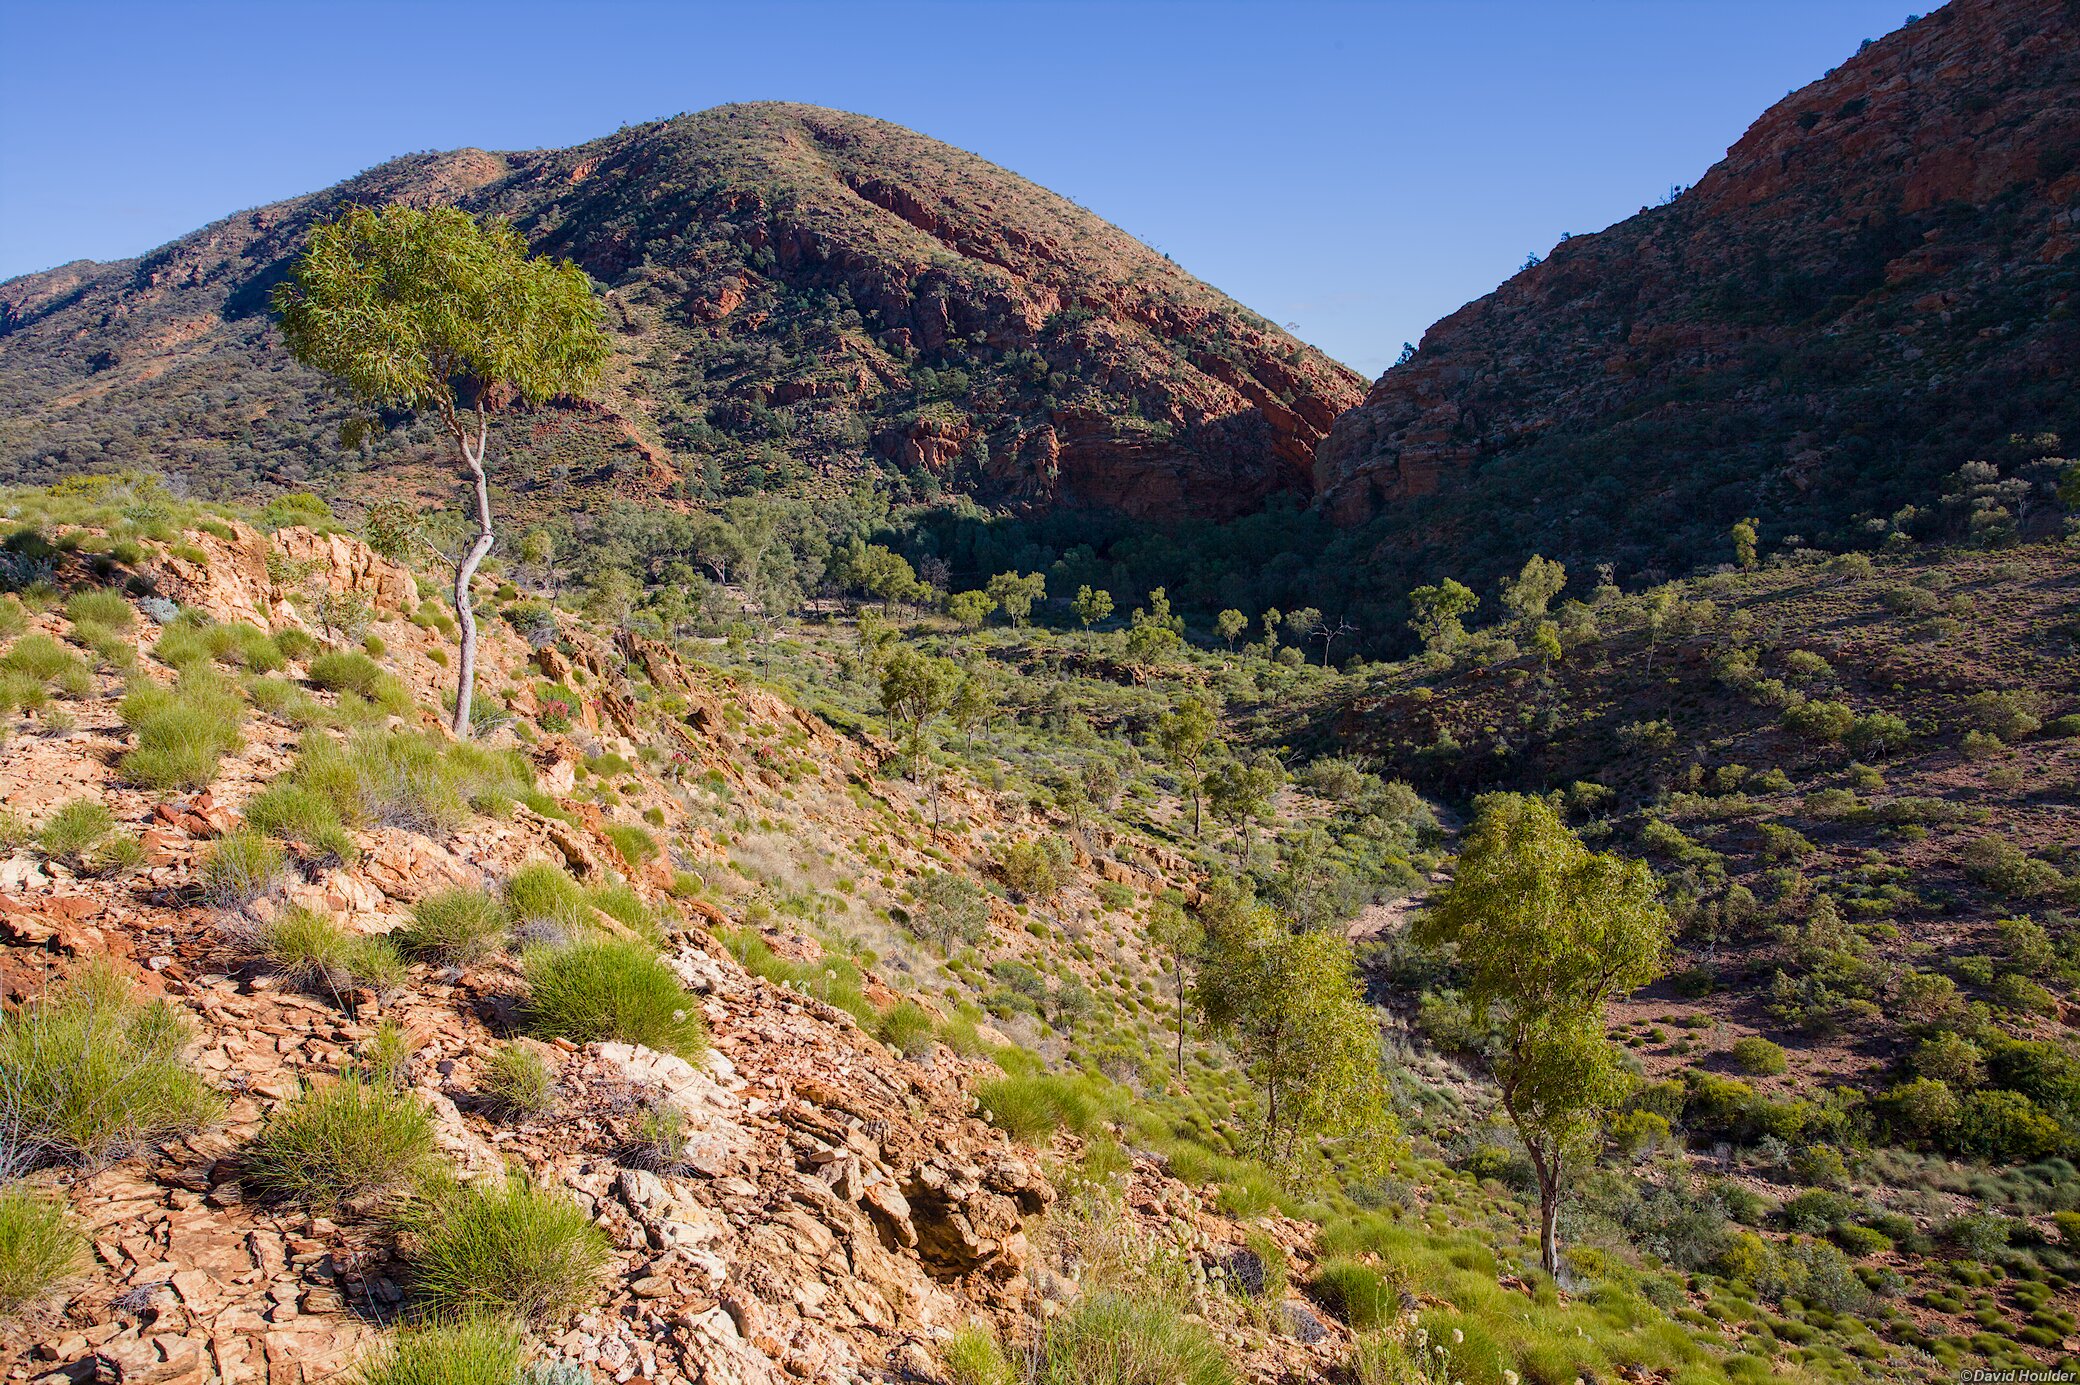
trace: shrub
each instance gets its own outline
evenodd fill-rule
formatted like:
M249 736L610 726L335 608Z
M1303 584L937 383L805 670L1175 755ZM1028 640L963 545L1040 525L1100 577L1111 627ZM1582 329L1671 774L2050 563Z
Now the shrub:
M1974 1092L1960 1104L1956 1142L1961 1149L2005 1162L2025 1162L2044 1157L2064 1144L2064 1132L2058 1121L2021 1093L1995 1089Z
M1962 853L1962 862L1967 873L1977 882L2005 896L2016 898L2035 898L2055 894L2064 887L2064 880L2056 865L2026 855L2019 847L2001 837L1985 836L1968 843Z
M1086 1294L1045 1331L1035 1385L1232 1385L1236 1377L1222 1349L1208 1331L1159 1298L1106 1291Z
M527 1349L524 1337L517 1325L485 1317L403 1331L388 1341L356 1372L353 1385L513 1385L521 1379Z
M609 824L604 828L605 834L628 866L632 869L638 869L659 854L659 846L654 837L642 827L630 824Z
M1904 747L1911 738L1911 730L1905 720L1893 714L1881 711L1864 714L1856 718L1847 735L1847 745L1860 757L1878 758Z
M245 708L235 689L204 668L184 672L174 686L139 680L119 706L122 720L136 735L137 746L122 759L122 773L133 784L156 790L205 788L215 778L221 758L241 748Z
M587 925L590 919L590 906L582 889L561 870L551 865L538 863L523 867L506 881L503 888L505 908L514 925L523 935L546 930L559 939L570 937Z
M1840 702L1812 700L1793 704L1782 712L1782 724L1786 730L1809 739L1826 743L1841 742L1854 727L1856 716L1852 708Z
M263 1200L323 1207L393 1191L412 1181L434 1155L434 1131L427 1113L414 1096L350 1076L322 1085L306 1087L295 1099L275 1107L246 1151L241 1166L241 1185Z
M530 993L526 1005L527 1022L537 1035L583 1043L612 1039L691 1057L706 1047L706 1032L695 1001L650 949L638 942L606 940L577 942L565 947L535 947L523 959Z
M1843 1156L1836 1148L1823 1144L1814 1144L1800 1149L1792 1158L1790 1170L1794 1178L1801 1183L1817 1188L1834 1189L1845 1187L1848 1182L1848 1170Z
M76 799L55 809L37 835L37 843L49 857L79 861L115 829L114 816L103 803L94 799Z
M1730 1057L1741 1071L1752 1076L1766 1076L1783 1074L1788 1068L1787 1054L1781 1046L1757 1036L1746 1036L1735 1042L1729 1050Z
M426 896L413 907L411 923L399 934L404 947L412 953L448 963L467 965L497 951L505 942L507 922L499 902L480 889L454 888Z
M1399 1291L1375 1268L1347 1258L1334 1258L1319 1267L1310 1285L1315 1297L1356 1331L1368 1330L1390 1321L1398 1311Z
M292 779L276 781L245 805L246 826L274 838L308 849L312 854L345 862L358 858L359 846L341 822L331 801L309 787Z
M0 1322L41 1299L85 1265L86 1239L75 1229L65 1207L55 1198L19 1184L0 1189Z
M404 965L389 937L351 933L330 919L301 906L289 909L267 924L261 934L261 954L266 962L293 985L342 1003L356 990L366 985L382 996L394 990L403 980Z
M535 1049L520 1043L508 1043L500 1048L488 1062L478 1091L495 1118L514 1121L536 1118L545 1115L555 1107L558 1093L556 1079L546 1060Z
M183 1018L163 999L141 1006L131 999L129 985L110 966L96 963L0 1018L0 1107L20 1120L19 1135L32 1162L62 1161L96 1164L147 1143L200 1127L217 1116L221 1102L181 1060L191 1032Z
M437 1316L500 1315L538 1322L553 1320L588 1304L596 1297L611 1248L609 1240L574 1200L514 1175L496 1184L436 1184L411 1206L405 1224L412 1234L405 1253L411 1289L421 1308Z
M1042 841L1024 840L1008 843L1000 850L996 862L997 870L1007 885L1017 894L1032 898L1045 898L1057 892L1066 882L1069 859L1068 847L1056 837Z
M206 898L220 906L241 908L274 891L287 877L286 854L270 837L250 827L243 827L221 837L213 846L201 869L201 887Z
M2040 730L2039 697L2032 691L1987 691L1975 694L1966 699L1963 710L1966 720L1979 730L1993 735L2004 741L2014 741Z

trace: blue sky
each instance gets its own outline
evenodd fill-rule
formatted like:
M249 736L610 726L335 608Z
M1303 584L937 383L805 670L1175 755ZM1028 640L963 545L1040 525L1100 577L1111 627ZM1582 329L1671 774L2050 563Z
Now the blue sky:
M669 3L659 0L481 4L427 0L276 0L263 4L17 0L0 7L0 48L15 56L0 87L0 279L74 259L131 257L232 211L324 186L403 151L465 146L521 148L574 144L632 122L735 100L794 99L881 116L961 146L1065 194L1168 253L1182 265L1370 376L1434 320L1491 288L1561 236L1603 227L1700 175L1764 108L1905 21L1905 0L1383 0L1367 3L1051 0L1047 3Z

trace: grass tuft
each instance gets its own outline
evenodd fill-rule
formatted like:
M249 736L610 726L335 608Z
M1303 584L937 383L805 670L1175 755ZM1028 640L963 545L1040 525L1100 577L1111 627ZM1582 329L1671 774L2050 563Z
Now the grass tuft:
M290 908L263 927L260 954L270 967L298 988L344 1003L354 991L366 986L382 996L391 993L404 981L404 963L388 936L350 933L332 920L303 907Z
M0 1322L44 1298L86 1264L86 1242L57 1198L20 1184L0 1189Z
M306 1087L295 1099L274 1108L246 1151L241 1170L241 1185L262 1200L324 1207L393 1191L408 1184L427 1166L434 1153L434 1128L423 1106L409 1094L349 1076L324 1085Z
M1218 1342L1201 1326L1158 1298L1132 1297L1116 1291L1089 1293L1049 1326L1044 1338L1036 1385L1233 1385L1235 1374Z
M489 1061L478 1092L496 1119L520 1121L544 1117L555 1108L558 1096L556 1076L539 1051L516 1041L502 1046Z
M39 832L37 838L38 845L49 857L77 861L83 858L113 832L116 822L109 809L98 800L85 798L70 801L54 810Z
M242 908L271 893L288 878L287 858L281 847L265 834L248 826L227 833L214 844L200 871L200 884L206 899L226 908Z
M573 1199L514 1175L499 1183L463 1185L448 1179L433 1180L406 1212L405 1225L410 1232L406 1253L411 1291L421 1309L440 1318L492 1314L539 1322L555 1320L595 1300L612 1243Z
M512 1385L521 1378L527 1346L521 1330L511 1323L488 1318L425 1326L401 1332L385 1343L353 1376L354 1385Z
M649 948L639 943L615 940L581 941L564 947L537 946L523 959L529 990L525 1011L529 1027L540 1037L568 1039L580 1043L614 1039L692 1058L706 1047L706 1032L695 1000Z
M413 908L411 922L400 936L403 946L412 954L446 963L464 965L476 962L502 948L507 935L507 922L500 903L482 890L455 888L438 892L421 899Z
M137 736L137 746L122 759L122 772L131 783L155 790L206 788L216 776L222 757L241 748L244 705L235 688L203 667L187 670L173 687L138 679L120 705L121 719Z
M332 802L308 786L292 779L276 781L247 804L245 811L246 826L299 848L305 857L330 858L345 862L359 858L359 846L341 822Z
M180 1058L191 1034L186 1021L164 1000L141 1005L132 1000L130 985L107 963L96 963L0 1019L0 1108L19 1113L18 1133L31 1163L64 1162L95 1165L151 1142L196 1129L217 1117L221 1101Z

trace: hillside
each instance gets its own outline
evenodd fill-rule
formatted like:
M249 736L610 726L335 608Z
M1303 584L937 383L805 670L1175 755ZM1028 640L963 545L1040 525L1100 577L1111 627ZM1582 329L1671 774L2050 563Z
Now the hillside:
M2073 367L2080 358L2080 232L2080 12L2064 0L1956 0L1878 41L1773 107L1688 191L1605 230L1564 240L1542 261L1430 328L1413 357L1387 371L1317 451L1320 502L1347 525L1376 518L1376 559L1410 582L1434 580L1437 566L1492 577L1535 550L1578 564L1612 560L1624 574L1689 571L1734 520L1757 515L1769 534L1846 547L1896 524L1933 537L1946 521L1929 503L1966 460L2002 461L2010 433L2080 435Z
M1947 1129L1905 1130L1886 1091L1904 1034L1870 1018L1898 979L1841 999L1839 1042L1793 1040L1794 1019L1761 1013L1770 958L1864 980L1888 939L1930 933L1916 967L1960 978L1993 1100L2029 1085L2058 1152L2074 1147L2056 1012L2070 990L2072 937L2051 896L2071 889L2071 564L2055 547L1900 557L1871 575L1783 561L1681 590L1643 669L1647 598L1600 598L1550 680L1491 630L1444 658L1327 669L1266 637L1235 653L1136 626L1065 629L837 604L769 635L605 633L498 570L482 575L481 744L456 746L438 728L452 633L424 575L383 560L308 505L297 524L111 477L8 493L1 608L0 1080L22 1093L0 1205L0 1369L16 1380L317 1381L399 1351L472 1352L471 1383L620 1381L1252 1382L1632 1379L1773 1382L1949 1378L1961 1363L2017 1366L2067 1360L2079 1183L2059 1157L2016 1168L2018 1150L1945 1157ZM1584 772L1612 788L1568 793L1583 834L1649 854L1686 929L1680 976L1611 1015L1642 1076L1571 1196L1566 1279L1540 1273L1523 1166L1453 992L1451 959L1411 952L1399 928L1445 878L1457 803L1490 783L1534 788ZM1362 1011L1401 1132L1369 1149L1338 1137L1266 1162L1262 1062L1236 1034L1210 1031L1188 981L1221 965L1167 930L1175 907L1212 921L1241 879L1294 931L1364 958L1375 1006ZM1900 713L1909 739L1866 753L1888 784L1759 725L1779 666L1810 695ZM915 736L883 704L890 668L916 654L989 685L982 714ZM1759 822L1802 832L1803 894L1753 892L1770 918L1708 940L1697 929L1753 871L1745 832ZM1241 806L1169 756L1162 719L1191 698L1212 698L1222 763L1289 764ZM1994 824L2034 854L1990 884L1945 863ZM1883 654L1905 624L1958 660L1922 681ZM1757 1033L1786 1040L1790 1070L1733 1082L1725 1065ZM1977 662L2043 689L2036 709L1981 707ZM1609 733L1669 676L1672 731ZM1670 752L1693 735L1751 766L1739 777ZM513 1327L453 1327L460 1283ZM1889 887L1882 854L1940 878L1920 896ZM61 1101L75 1051L109 1096ZM1841 899L1842 930L1796 929L1820 896ZM500 1255L478 1262L443 1222L485 1229ZM1999 725L1956 759L1958 709ZM1528 708L1543 742L1484 743ZM1825 670L1763 623L1780 608ZM1129 1342L1156 1374L1106 1375ZM2025 632L1963 631L1965 613Z
M546 409L504 435L506 481L546 514L617 496L695 500L755 489L828 492L880 473L925 496L949 489L1034 510L1087 505L1143 516L1235 516L1274 494L1308 492L1315 444L1360 393L1360 380L1079 207L980 159L882 121L806 106L752 103L645 124L570 150L409 155L323 191L233 216L131 262L72 265L0 284L0 470L28 479L147 462L229 494L272 485L350 493L433 455L428 435L402 427L364 454L341 456L334 440L341 414L314 374L290 362L270 328L265 302L311 222L349 202L444 201L513 219L541 252L572 258L605 287L618 356L600 405Z

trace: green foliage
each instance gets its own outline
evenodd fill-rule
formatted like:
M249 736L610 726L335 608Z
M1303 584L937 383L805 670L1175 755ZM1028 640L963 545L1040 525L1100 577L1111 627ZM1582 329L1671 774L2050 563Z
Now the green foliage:
M414 1095L350 1076L319 1085L306 1086L298 1096L273 1108L242 1156L239 1181L248 1193L261 1199L325 1208L395 1191L411 1182L435 1155L432 1120Z
M243 746L244 705L233 686L200 667L184 670L173 687L140 679L120 704L121 719L136 734L137 744L121 761L122 774L132 783L155 790L206 788L215 778L222 758Z
M1788 1067L1787 1057L1782 1047L1758 1036L1744 1036L1731 1046L1729 1053L1736 1066L1751 1076L1766 1076L1782 1074Z
M977 1098L988 1120L1016 1137L1031 1142L1042 1142L1060 1128L1082 1136L1091 1133L1104 1121L1113 1101L1113 1093L1098 1080L1082 1076L1039 1073L1024 1075L1009 1075L983 1083L977 1090Z
M1041 839L1023 839L1004 843L999 849L994 864L999 875L1014 893L1027 898L1045 899L1057 893L1067 882L1070 868L1068 846L1061 839L1052 837Z
M203 863L200 875L201 892L212 902L225 907L241 908L277 889L287 879L288 865L285 853L269 836L246 826L230 832L213 843Z
M1006 1357L994 1334L983 1326L971 1324L954 1331L939 1344L952 1385L1019 1385L1020 1376Z
M558 1094L556 1078L548 1063L535 1048L515 1042L502 1045L487 1063L478 1091L495 1117L511 1121L539 1118L554 1109Z
M639 868L659 855L660 848L655 838L645 828L632 824L608 824L603 831L630 869Z
M1069 1310L1050 1323L1044 1334L1035 1385L1233 1385L1235 1374L1219 1344L1205 1328L1159 1297L1107 1291L1086 1292Z
M544 930L567 937L587 925L591 917L590 904L581 888L562 870L542 862L521 867L503 885L504 906L516 928L524 933Z
M1375 1268L1348 1258L1330 1258L1318 1267L1309 1287L1317 1299L1355 1330L1365 1331L1387 1324L1398 1314L1400 1290Z
M1543 1260L1548 1273L1558 1272L1555 1219L1567 1169L1592 1155L1607 1112L1626 1089L1603 1029L1602 1008L1606 999L1650 981L1658 974L1672 926L1645 865L1588 851L1541 798L1494 793L1478 800L1476 820L1464 840L1454 879L1435 908L1418 921L1415 936L1425 946L1452 948L1475 1013L1498 1027L1494 1066L1504 1105L1540 1176Z
M934 870L926 874L917 887L917 907L912 916L912 926L915 932L944 952L950 951L955 944L976 945L986 936L989 922L988 894L964 874Z
M76 625L96 625L125 630L135 623L135 609L121 592L109 588L83 589L73 592L65 604L65 615Z
M439 837L456 831L474 811L496 814L509 808L513 800L535 791L532 770L518 752L488 750L474 745L451 743L429 733L368 728L341 742L326 737L308 738L290 778L330 800L346 825L357 828L379 823Z
M343 1003L362 986L375 991L379 997L392 993L403 980L405 966L389 936L352 933L329 918L300 905L284 910L260 929L259 953L266 963L292 985Z
M46 695L53 688L69 696L83 697L93 689L92 671L80 657L55 640L39 632L31 632L20 636L0 659L0 676L7 676L9 685L17 690L9 694L17 705L31 705L32 699Z
M38 1302L87 1264L86 1240L74 1226L66 1208L57 1198L23 1184L0 1187L0 1323Z
M37 834L37 844L50 857L79 861L115 830L115 820L109 809L100 800L83 798L70 801L53 810Z
M390 712L401 714L410 708L409 692L401 682L364 653L351 650L335 650L314 657L307 666L307 677L318 686L337 693L352 693Z
M315 856L335 858L343 862L356 860L360 854L359 846L341 822L333 802L304 783L291 779L279 779L248 802L245 808L246 826Z
M222 1102L181 1059L191 1034L186 1020L164 999L141 1005L132 1000L129 985L109 965L97 963L50 987L43 996L19 1006L0 1019L0 1108L20 1123L14 1133L32 1162L98 1164L144 1145L196 1129L217 1117Z
M356 1371L352 1385L515 1385L525 1379L522 1369L527 1353L525 1337L517 1325L495 1318L476 1318L455 1322L430 1324L402 1331L390 1338Z
M638 1044L688 1057L696 1056L706 1047L706 1033L697 1002L646 945L616 940L579 941L563 947L534 947L523 958L529 992L524 1012L529 1026L539 1036L585 1043L609 1039Z
M430 894L413 906L411 923L400 933L400 942L412 954L451 964L467 965L481 960L504 946L508 927L505 911L500 902L482 890L457 887Z
M555 1321L595 1300L612 1247L607 1236L566 1194L539 1187L521 1177L510 1176L499 1182L462 1185L445 1180L431 1180L406 1213L408 1285L419 1307L437 1317L500 1316L541 1323Z
M1448 652L1464 640L1463 618L1479 606L1479 597L1468 588L1455 580L1448 578L1439 584L1419 587L1409 592L1408 601L1413 614L1408 623L1431 652Z
M1222 879L1209 889L1201 917L1207 943L1193 992L1211 1029L1229 1036L1242 1069L1260 1095L1262 1107L1257 1133L1258 1147L1278 1159L1291 1159L1302 1139L1343 1138L1359 1162L1381 1158L1394 1126L1386 1106L1376 1020L1364 1002L1349 943L1339 932L1296 932L1234 885Z

